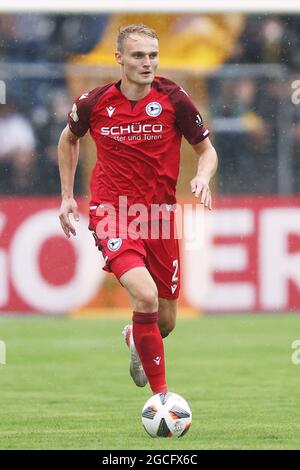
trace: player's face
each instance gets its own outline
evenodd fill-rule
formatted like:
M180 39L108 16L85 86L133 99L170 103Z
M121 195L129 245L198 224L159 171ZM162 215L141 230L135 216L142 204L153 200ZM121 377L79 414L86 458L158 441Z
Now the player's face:
M144 85L151 84L154 79L155 74L158 64L158 40L147 36L134 34L124 41L122 52L117 52L116 54L117 62L121 65L123 76L127 81L139 85Z

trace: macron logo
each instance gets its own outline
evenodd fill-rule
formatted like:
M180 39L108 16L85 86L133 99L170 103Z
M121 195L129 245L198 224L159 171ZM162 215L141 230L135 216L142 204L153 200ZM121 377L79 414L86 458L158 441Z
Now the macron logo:
M79 100L86 99L87 98L89 93L84 93L80 96Z
M178 90L180 91L184 93L184 94L188 96L188 94L182 87Z
M160 364L161 358L162 357L158 356L152 360L158 365Z
M112 116L115 110L115 107L109 106L110 107L106 107L107 112L110 118Z
M177 288L177 283L176 285L172 285L171 288L172 294L174 294L174 292L175 292Z

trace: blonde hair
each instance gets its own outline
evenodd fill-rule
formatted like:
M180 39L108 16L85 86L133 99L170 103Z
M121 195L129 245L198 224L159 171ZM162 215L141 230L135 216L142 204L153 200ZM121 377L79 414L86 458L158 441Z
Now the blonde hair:
M148 36L148 37L157 39L158 41L158 37L157 34L155 30L143 24L132 24L120 29L117 36L117 49L118 51L122 51L124 42L131 34L136 34Z

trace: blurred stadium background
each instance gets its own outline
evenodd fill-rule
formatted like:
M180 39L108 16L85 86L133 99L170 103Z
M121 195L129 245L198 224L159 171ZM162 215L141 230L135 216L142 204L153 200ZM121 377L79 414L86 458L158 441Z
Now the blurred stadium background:
M192 205L185 213L185 239L181 241L182 263L182 289L179 314L184 331L197 331L196 319L187 321L188 316L198 317L200 313L284 313L259 323L256 314L243 323L228 323L221 317L201 326L203 357L208 356L211 344L222 344L226 351L224 363L205 364L207 375L210 366L220 374L225 399L229 400L230 388L225 378L226 368L241 352L238 335L254 334L246 341L250 350L243 350L243 364L250 362L257 373L245 381L244 365L230 372L233 378L240 375L242 382L234 384L244 390L262 380L265 374L260 360L269 354L275 359L267 364L270 370L280 363L282 379L290 383L290 396L281 388L277 395L291 404L299 383L289 368L291 341L297 337L298 317L291 318L286 314L300 312L300 92L300 8L291 0L279 7L266 0L238 10L231 1L219 8L217 0L206 7L195 7L192 1L172 2L173 6L160 12L156 1L146 2L135 12L135 1L118 11L119 1L98 9L93 2L54 2L48 7L36 6L35 1L0 5L0 318L0 339L12 342L10 360L18 364L3 386L8 400L15 373L20 373L23 346L34 340L33 330L44 346L44 359L36 373L53 372L47 361L47 345L61 348L64 330L67 348L60 356L70 372L69 353L78 350L77 365L89 344L95 350L96 338L88 339L95 327L86 320L82 327L87 336L80 342L79 326L67 331L65 322L46 324L50 335L61 335L61 341L49 342L39 318L30 326L24 322L25 316L32 313L42 316L71 314L88 318L92 315L116 318L121 314L130 317L129 303L126 294L114 279L102 272L100 259L87 228L88 180L96 155L89 137L85 137L82 145L75 190L80 205L81 217L78 237L70 241L64 238L57 218L60 191L56 148L59 136L74 98L87 90L118 77L118 71L113 58L115 35L120 26L135 22L147 23L159 32L161 52L159 75L166 75L181 84L198 104L210 130L219 156L219 170L213 184L214 209L212 214L205 214L193 250L189 249L191 216L195 210L189 191L189 182L195 170L196 160L184 143L178 192L179 202ZM217 412L226 420L222 408L209 412L206 418L211 420L210 437L203 443L212 448L215 434L223 442L213 417ZM280 379L274 371L274 379L264 388L258 423L274 386ZM290 431L288 424L276 445L286 448ZM235 446L255 446L243 429L244 436ZM198 392L183 385L181 391L196 401ZM12 447L21 445L26 429L25 422ZM38 441L26 441L28 448L36 446L45 439L41 433ZM97 440L79 440L83 446L97 446ZM265 447L275 446L270 429ZM34 361L38 346L29 352L28 361ZM10 449L9 434L5 434L2 446ZM114 356L117 347L114 338L108 351ZM58 391L67 400L75 390ZM237 413L227 431L232 432L239 417ZM254 403L247 411L247 418L257 411ZM112 440L110 445L124 445L124 441ZM24 314L21 322L10 314ZM291 446L296 448L300 441L291 439ZM105 334L112 334L103 320ZM118 376L114 372L110 383L115 383ZM224 446L234 447L234 443L227 441ZM275 425L285 418L278 415ZM31 368L28 364L28 388ZM36 393L44 388L36 385ZM92 402L96 407L106 405ZM71 445L62 439L62 445Z

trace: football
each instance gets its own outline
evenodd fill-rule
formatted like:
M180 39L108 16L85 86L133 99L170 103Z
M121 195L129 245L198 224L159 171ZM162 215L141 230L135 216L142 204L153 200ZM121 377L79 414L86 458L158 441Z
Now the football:
M187 433L190 427L192 420L192 413L190 407L185 399L176 393L169 392L153 395L145 404L142 410L142 423L147 433L152 437L180 437Z

